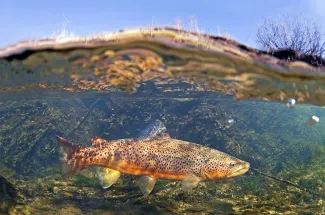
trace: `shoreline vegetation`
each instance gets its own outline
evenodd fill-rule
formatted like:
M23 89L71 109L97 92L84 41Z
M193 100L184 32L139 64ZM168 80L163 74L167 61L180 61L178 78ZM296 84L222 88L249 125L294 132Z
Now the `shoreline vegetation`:
M180 47L203 49L206 51L227 53L234 56L249 60L255 60L271 64L276 64L284 66L292 66L307 69L320 68L325 65L325 61L323 57L299 53L291 49L273 50L264 51L247 46L227 37L210 35L198 32L185 30L173 27L150 27L148 28L139 28L120 30L116 32L107 32L96 35L84 37L72 36L43 39L39 40L23 41L8 46L0 50L0 57L8 60L19 59L25 59L30 55L38 51L50 51L67 50L77 48L95 48L142 41L151 42L158 42L162 44L170 45L171 44Z

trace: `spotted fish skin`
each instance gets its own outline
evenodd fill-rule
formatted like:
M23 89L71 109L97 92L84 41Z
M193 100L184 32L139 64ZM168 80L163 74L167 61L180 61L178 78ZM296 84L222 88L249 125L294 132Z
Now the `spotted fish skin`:
M189 175L193 175L201 180L220 180L235 177L243 174L249 170L249 163L240 160L225 153L197 144L171 138L167 135L158 136L158 137L143 139L124 139L112 141L108 141L97 137L92 139L92 147L83 147L75 146L65 139L58 137L60 148L60 153L63 175L70 175L90 166L100 166L112 169L124 174L137 175L146 175L158 179L183 180Z
M141 192L145 195L151 194L157 179L182 180L182 189L186 191L197 186L200 181L207 180L219 180L233 178L243 174L249 170L249 163L240 160L225 153L201 145L172 138L168 135L167 130L163 123L159 120L156 120L140 133L140 139L125 139L110 141L97 137L91 140L93 146L87 147L76 146L64 138L57 136L60 152L61 171L63 175L68 176L77 172L90 166L96 166L99 182L104 189L106 189L113 185L120 177L121 173L140 176L137 182Z

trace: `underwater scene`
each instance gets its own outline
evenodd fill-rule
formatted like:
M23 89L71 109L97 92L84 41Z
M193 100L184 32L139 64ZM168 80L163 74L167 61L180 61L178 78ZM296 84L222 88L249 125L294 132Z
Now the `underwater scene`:
M104 215L115 214L299 214L304 215L325 214L325 108L325 70L301 61L286 61L226 38L192 32L174 28L144 28L124 30L87 37L74 37L45 39L37 41L24 41L0 50L0 214L100 214Z

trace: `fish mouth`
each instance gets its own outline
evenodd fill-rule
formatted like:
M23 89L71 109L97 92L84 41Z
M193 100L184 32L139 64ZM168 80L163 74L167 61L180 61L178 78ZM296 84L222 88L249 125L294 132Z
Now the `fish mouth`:
M247 162L243 162L238 168L235 169L237 170L232 171L231 174L229 174L227 178L232 178L238 176L239 176L245 173L249 170L250 166L251 165Z

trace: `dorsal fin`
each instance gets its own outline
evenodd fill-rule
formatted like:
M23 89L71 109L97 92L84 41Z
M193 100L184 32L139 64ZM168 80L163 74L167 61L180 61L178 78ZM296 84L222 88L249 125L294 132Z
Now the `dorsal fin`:
M99 137L95 137L91 139L91 143L94 147L94 145L103 144L107 143L107 140L105 140Z
M158 120L156 120L150 124L142 131L141 132L139 136L140 139L149 139L166 138L171 138L167 132L167 130L165 126L162 121Z

